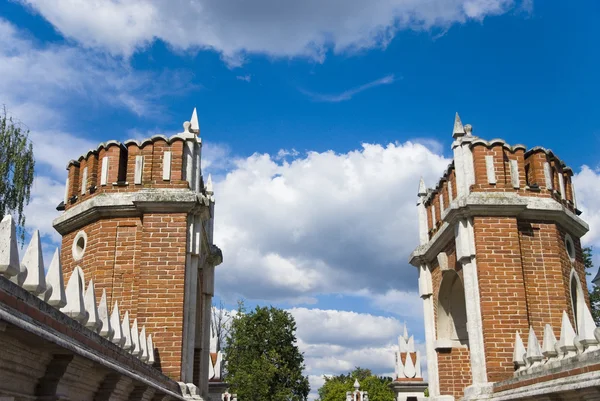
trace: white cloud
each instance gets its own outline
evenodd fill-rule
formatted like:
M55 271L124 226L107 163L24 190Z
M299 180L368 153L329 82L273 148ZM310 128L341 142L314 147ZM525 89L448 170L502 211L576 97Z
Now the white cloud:
M240 76L236 76L236 79L239 80L244 81L250 83L251 81L251 75L247 74L247 75Z
M391 74L376 80L345 91L338 94L324 94L316 93L301 89L300 92L308 96L318 102L326 102L335 103L349 100L358 94L369 89L384 85L388 85L395 82L395 78L393 74Z
M480 21L487 16L502 14L521 2L514 0L374 0L330 0L326 2L318 0L294 1L290 0L220 1L199 0L192 2L184 0L163 1L157 0L118 0L99 2L79 0L20 0L40 13L66 37L77 41L86 46L106 49L113 54L129 55L159 39L164 41L176 49L213 49L221 54L224 60L233 67L243 63L246 54L264 54L276 57L289 57L302 56L322 61L326 52L330 49L337 53L375 47L385 47L400 29L428 30L433 27L447 28L453 24L474 20Z

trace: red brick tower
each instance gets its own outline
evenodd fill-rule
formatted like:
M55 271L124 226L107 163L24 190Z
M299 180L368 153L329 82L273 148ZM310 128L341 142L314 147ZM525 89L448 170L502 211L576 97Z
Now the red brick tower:
M538 147L527 150L523 145L510 146L500 139L486 141L473 136L469 125L463 126L457 113L453 133L454 159L434 189L426 189L422 181L419 190L419 213L420 243L411 256L410 263L419 268L419 291L424 303L424 311L430 396L442 399L477 399L492 392L492 383L511 378L514 372L513 355L516 331L527 333L530 327L537 333L543 333L546 323L560 330L563 311L567 313L575 328L585 305L589 305L580 239L588 230L587 224L579 218L572 179L573 172L551 151Z
M191 121L184 123L184 132L168 138L160 135L141 141L129 140L122 143L110 141L101 144L67 165L68 174L64 204L59 208L65 212L54 221L54 227L63 236L61 256L66 277L77 265L82 268L86 277L93 279L99 294L106 289L109 306L118 302L121 313L126 311L154 336L155 366L176 381L197 384L202 396L208 393L208 378L211 305L214 285L214 267L222 261L221 251L213 243L214 200L210 178L205 185L201 170L201 143L195 109Z

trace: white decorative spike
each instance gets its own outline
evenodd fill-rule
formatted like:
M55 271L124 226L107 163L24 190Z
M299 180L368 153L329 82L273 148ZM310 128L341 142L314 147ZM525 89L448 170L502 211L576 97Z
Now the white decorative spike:
M67 302L65 291L62 268L59 249L57 247L45 278L46 284L46 289L45 293L39 295L39 297L52 306L59 309L65 306Z
M565 310L563 312L560 337L558 344L558 348L561 350L562 358L565 358L576 355L577 348L574 342L576 334L571 324L568 316Z
M132 342L131 328L129 320L129 313L130 312L126 311L121 325L123 336L125 340L122 346L124 350L128 351L132 350L134 346Z
M101 299L98 308L98 315L101 323L101 327L99 333L103 337L109 340L111 340L114 334L114 330L112 327L109 315L106 292L103 288Z
M209 357L209 366L208 379L210 380L214 379L215 375L215 373L214 366L212 362L212 358Z
M154 348L153 346L152 335L150 334L147 339L148 359L148 364L152 365L155 361L154 356Z
M16 275L20 273L20 268L16 230L16 226L14 220L11 215L6 215L0 223L0 274L8 278Z
M540 364L543 359L541 348L533 327L530 326L528 338L528 343L526 355L526 359L530 369Z
M67 304L60 310L68 316L78 321L83 324L85 324L87 320L87 313L85 309L84 296L84 285L81 279L83 273L79 271L82 269L78 266L73 270L66 287L66 294Z
M190 131L196 134L198 134L200 131L199 123L198 121L197 112L196 108L194 108L190 121Z
M139 336L140 347L141 351L140 359L144 362L147 362L149 357L147 343L147 339L145 326L143 326Z
M418 349L416 352L416 362L415 364L416 378L420 378L422 377L421 366L421 359L420 352Z
M405 340L404 336L399 336L398 339L399 352L407 352L407 346L408 348L407 340Z
M93 280L90 280L84 296L84 303L87 314L88 312L88 317L87 321L85 325L91 330L98 333L102 326L102 321L100 318L97 306L95 293L95 289L94 285Z
M219 350L217 353L216 361L214 365L214 371L215 375L214 378L216 379L220 379L221 377L221 370L222 358L222 354Z
M419 197L427 195L427 192L425 184L423 178L421 178L419 183L419 187L417 196L419 196Z
M527 352L522 341L519 331L516 331L515 342L513 354L513 362L518 371L525 366L525 357Z
M141 357L142 353L142 350L140 344L140 340L139 335L137 318L136 318L131 328L132 347L130 351L133 355L137 357Z
M211 174L209 174L205 188L208 195L214 195L213 186Z
M412 359L411 353L408 352L404 355L406 355L404 366L404 376L408 378L413 378L416 376L416 372L413 360Z
M551 359L557 356L558 354L555 347L557 342L552 327L547 323L544 330L542 353L547 359Z
M42 248L40 238L39 231L35 230L21 263L21 269L26 271L24 275L19 274L20 285L28 291L36 296L42 293L46 290L46 283Z
M415 350L414 340L414 336L410 336L407 343L407 352L414 352Z
M453 136L454 138L465 135L465 131L462 123L458 113L455 114L455 119L453 131Z
M578 332L579 340L586 352L592 351L598 348L598 341L595 336L595 331L596 327L595 322L591 313L586 303L585 302L581 311L580 319L577 320L578 326Z
M122 348L126 340L124 336L122 325L120 321L120 317L118 303L116 300L113 309L110 320L110 324L114 332L111 341L115 344L119 345Z

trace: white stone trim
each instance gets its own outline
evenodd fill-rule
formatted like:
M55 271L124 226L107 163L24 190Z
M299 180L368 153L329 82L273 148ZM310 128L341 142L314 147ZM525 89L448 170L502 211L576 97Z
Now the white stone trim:
M511 180L513 187L513 188L518 189L520 188L519 169L517 160L512 159L508 162L510 162L510 168Z
M419 230L419 234L420 244L422 245L426 244L429 240L428 229L427 212L423 202L425 197L421 196L417 208L418 216Z
M565 200L566 199L565 186L564 177L562 173L558 172L557 173L558 177L559 187L561 194L561 199Z
M432 225L432 229L435 228L437 222L436 219L436 211L435 206L433 203L431 206L431 213Z
M494 160L494 156L492 155L486 155L485 157L486 167L487 179L489 184L495 184L497 183L495 171Z
M453 194L452 183L449 179L448 182L448 188L449 206L453 199Z
M108 181L108 177L109 157L105 155L102 159L101 176L101 185L103 186L107 185Z
M74 261L78 261L82 259L85 253L87 245L87 236L86 232L82 230L77 233L73 241L72 248L72 254ZM81 248L80 243L81 240L83 244Z
M442 214L445 209L444 204L443 192L440 192L439 202L440 204L440 211Z
M545 185L548 190L553 190L553 180L551 167L549 163L548 162L544 162L544 169Z
M65 206L68 202L69 196L69 183L70 181L68 176L67 176L65 185L64 200L64 201Z
M429 267L425 265L420 267L420 279L422 276L422 284L427 290L422 296L423 302L426 348L426 354L430 397L440 396L439 383L438 361L436 351L434 347L435 335L435 319L432 292L432 280Z
M571 181L572 199L573 205L576 210L577 208L577 203L576 194L575 185L573 181Z
M163 180L168 181L170 180L171 172L171 151L164 151L163 156L163 172L162 176Z
M88 175L88 168L86 165L83 170L81 184L81 195L84 195L86 192L86 187Z
M144 156L142 155L137 155L135 161L134 180L134 184L137 185L142 184L143 169L144 161Z

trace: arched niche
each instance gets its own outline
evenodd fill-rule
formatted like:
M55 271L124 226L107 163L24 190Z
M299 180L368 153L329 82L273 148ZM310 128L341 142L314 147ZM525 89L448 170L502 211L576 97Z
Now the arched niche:
M464 287L458 274L453 270L446 270L443 274L438 296L437 321L437 339L455 341L466 344L468 340L466 306L465 302Z

